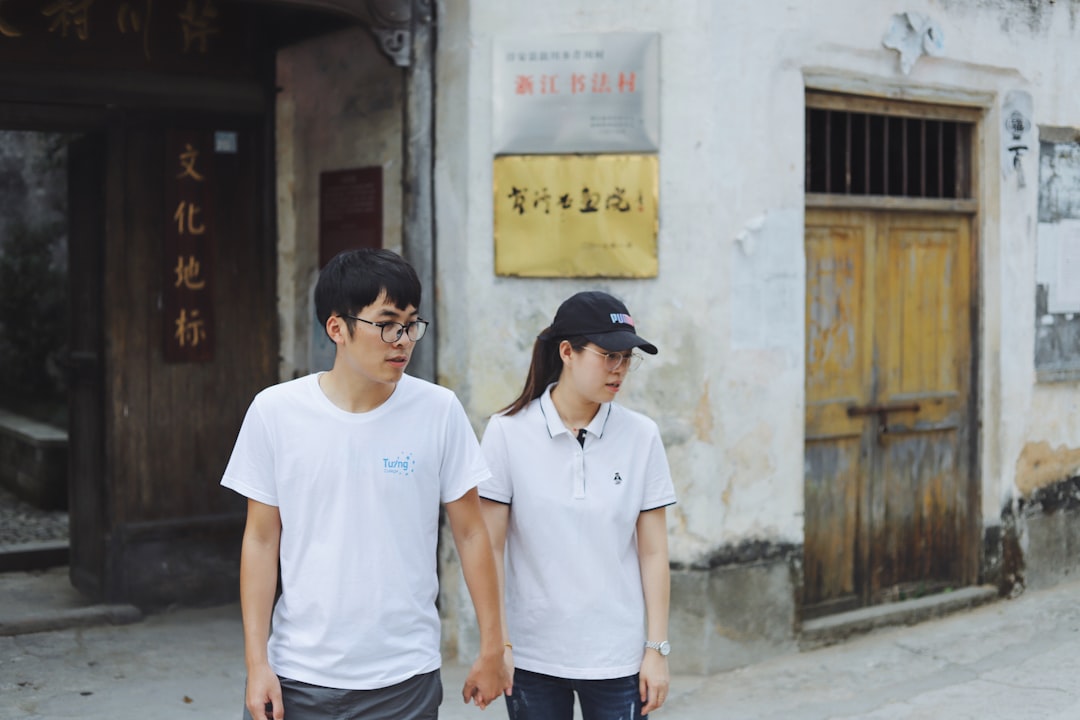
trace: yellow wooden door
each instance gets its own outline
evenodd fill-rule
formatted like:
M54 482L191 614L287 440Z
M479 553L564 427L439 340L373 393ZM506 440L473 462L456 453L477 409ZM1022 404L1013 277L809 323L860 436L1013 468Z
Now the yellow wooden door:
M973 582L977 571L977 488L972 476L972 246L968 216L901 212L808 210L806 217L806 387L804 608L809 616L916 595Z

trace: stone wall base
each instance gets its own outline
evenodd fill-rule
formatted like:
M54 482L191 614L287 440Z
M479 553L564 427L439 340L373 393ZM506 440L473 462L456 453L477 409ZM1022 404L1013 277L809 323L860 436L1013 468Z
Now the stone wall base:
M67 434L65 430L5 411L0 410L0 484L22 500L36 507L47 510L66 510L68 501L68 465Z
M779 556L716 567L672 568L670 632L673 651L668 660L673 673L709 674L750 664L772 656L797 650L798 607L797 601L800 553L785 552Z

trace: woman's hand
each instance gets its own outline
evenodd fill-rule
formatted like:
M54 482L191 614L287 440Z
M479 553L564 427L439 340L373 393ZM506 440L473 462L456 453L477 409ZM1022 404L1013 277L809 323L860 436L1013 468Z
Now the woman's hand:
M509 684L504 694L508 696L512 695L513 683L515 669L514 664L512 647L513 646L506 642L504 649L504 665L507 676L509 679Z
M641 715L645 715L661 707L667 699L670 685L670 677L667 658L652 649L646 649L639 674L639 686L642 705Z

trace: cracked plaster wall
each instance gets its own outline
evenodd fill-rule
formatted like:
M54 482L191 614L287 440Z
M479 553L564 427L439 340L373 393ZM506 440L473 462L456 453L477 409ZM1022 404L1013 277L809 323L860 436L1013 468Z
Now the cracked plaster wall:
M525 374L533 335L548 321L562 298L582 288L599 287L625 298L644 334L661 348L624 390L622 401L656 418L663 430L681 502L670 513L672 560L693 564L721 548L752 540L802 543L803 322L803 97L809 78L834 76L883 95L921 97L983 106L986 112L975 158L980 212L976 232L979 243L980 458L983 522L993 524L1017 492L1017 464L1026 443L1046 441L1056 446L1080 447L1075 385L1035 386L1033 361L1034 243L1037 203L1037 152L1023 159L1027 186L1022 189L1001 163L1003 97L1016 89L1032 94L1035 124L1080 126L1080 96L1071 91L1080 72L1069 58L1080 38L1076 2L1049 4L920 1L897 4L828 0L817 4L688 1L674 8L645 2L556 0L542 5L520 2L440 3L436 180L441 381L458 390L479 433L488 415L516 395ZM522 33L658 31L661 36L659 276L648 280L524 279L496 277L492 261L491 48L493 38ZM897 53L881 45L893 14L911 11L931 16L943 34L941 56L920 58L904 76Z

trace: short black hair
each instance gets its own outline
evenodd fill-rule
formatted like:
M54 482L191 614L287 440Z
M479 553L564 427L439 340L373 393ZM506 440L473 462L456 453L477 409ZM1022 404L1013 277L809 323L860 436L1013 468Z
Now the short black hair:
M335 313L342 316L349 314L354 315L364 308L372 304L385 292L387 300L403 311L411 305L419 310L422 292L420 280L412 266L396 253L385 249L362 248L343 251L332 258L320 273L314 292L316 315L321 325L325 328L327 320ZM347 320L351 335L352 322Z

